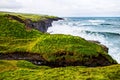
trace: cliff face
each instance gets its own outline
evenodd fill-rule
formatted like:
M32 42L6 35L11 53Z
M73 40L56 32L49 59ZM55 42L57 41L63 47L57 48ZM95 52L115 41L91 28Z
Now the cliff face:
M95 43L101 46L104 50L104 51L108 53L109 48L108 48L104 45L99 42L100 41L88 40L90 42Z
M34 28L42 32L47 32L48 28L48 27L52 26L52 22L55 21L62 20L62 18L58 18L54 19L47 19L35 22L32 22L32 21L28 19L27 21L26 19L26 23L27 27Z
M52 26L52 24L53 20L48 20L50 19L46 20L36 22L30 23L30 27L36 28L37 29L42 32L47 32L48 27Z
M33 21L29 19L23 20L20 18L16 16L12 15L8 15L6 16L10 18L18 21L25 24L26 26L26 28L33 28L38 30L42 32L47 32L48 28L48 27L52 26L52 22L55 21L62 20L62 18L54 17L56 18L49 18L42 20L36 21L38 22L33 22Z

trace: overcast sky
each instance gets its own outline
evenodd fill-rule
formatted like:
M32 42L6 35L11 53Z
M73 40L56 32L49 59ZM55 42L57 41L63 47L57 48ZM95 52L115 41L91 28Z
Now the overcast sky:
M19 12L30 13L45 14L59 16L73 16L71 17L76 16L80 17L83 16L120 16L120 0L0 0L0 11L6 11Z

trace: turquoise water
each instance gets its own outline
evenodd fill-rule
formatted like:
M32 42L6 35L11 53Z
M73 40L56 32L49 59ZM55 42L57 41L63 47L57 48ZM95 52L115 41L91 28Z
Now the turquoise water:
M53 26L48 29L48 32L52 34L68 34L76 36L79 36L85 38L87 40L95 40L101 42L101 44L102 44L106 45L109 49L109 54L116 60L117 60L118 63L120 63L120 17L67 17L69 18L64 18L64 20L62 21L53 22Z

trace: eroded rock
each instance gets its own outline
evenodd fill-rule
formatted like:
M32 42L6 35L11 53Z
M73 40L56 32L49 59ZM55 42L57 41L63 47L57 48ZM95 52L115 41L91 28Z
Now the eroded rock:
M8 17L8 18L16 20L20 22L21 23L25 24L26 28L26 29L31 28L37 29L38 30L42 32L47 32L48 28L48 27L52 26L52 22L54 21L63 20L63 19L58 17L51 19L53 18L48 18L34 22L32 20L28 19L22 20L24 19L19 18L18 16L10 15L9 14L5 16Z
M0 54L0 60L26 60L31 62L36 65L43 65L53 67L59 67L74 66L82 66L93 67L102 66L106 66L114 64L117 64L117 62L113 60L110 56L106 55L99 54L98 56L90 56L92 57L88 56L83 56L83 60L82 61L80 60L73 61L69 60L65 60L67 59L63 56L67 56L66 55L65 51L63 55L63 52L62 55L57 55L62 57L63 58L53 61L48 61L41 56L41 55L36 53L22 52L13 52L15 53ZM70 56L75 56L71 54L73 53L70 53ZM111 60L108 60L108 56L109 58Z
M104 51L108 53L109 48L108 48L104 45L99 42L100 41L88 40L90 42L95 43L101 46L104 50Z

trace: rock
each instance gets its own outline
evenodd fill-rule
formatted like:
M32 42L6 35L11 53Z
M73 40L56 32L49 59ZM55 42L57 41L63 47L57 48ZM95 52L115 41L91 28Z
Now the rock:
M104 51L106 51L108 54L109 47L108 49L105 45L99 44L103 47Z
M107 66L115 64L117 64L117 62L115 61L108 55L99 54L98 56L89 56L85 55L87 56L82 56L83 60L82 61L80 60L76 60L74 61L70 60L66 60L65 56L68 56L68 51L67 53L65 52L58 55L56 55L56 57L59 56L63 58L59 59L58 59L54 61L48 61L45 59L44 59L42 55L36 53L32 54L34 53L24 52L12 52L14 53L0 54L0 60L26 60L33 63L33 64L38 65L43 65L53 67L59 67L74 66L83 66L92 67L103 66ZM75 56L71 53L69 53L69 56L72 56L70 57Z
M40 21L31 23L32 27L33 28L34 28L42 32L47 32L48 28L48 27L52 26L52 24L53 20L51 20L47 19L47 20Z
M91 40L87 40L87 41L99 44L101 43L99 41Z
M97 44L102 46L101 47L105 50L104 51L108 53L108 49L109 50L106 46L102 44L98 41L90 40L87 41L95 43Z
M55 18L51 19L49 18L47 19L35 22L33 22L29 23L29 27L35 28L36 29L42 32L47 32L48 28L53 25L52 24L53 21L64 20L61 18Z
M47 63L43 64L51 67L60 67L73 66L81 66L94 67L103 66L107 66L115 64L117 64L116 61L110 62L106 57L106 55L102 56L104 55L99 54L98 56L92 56L90 59L88 56L84 56L84 60L82 61L77 60L79 61L73 61L73 62L65 59L64 56L61 60L57 60L53 62L45 62ZM112 58L109 56L108 56L108 57Z

